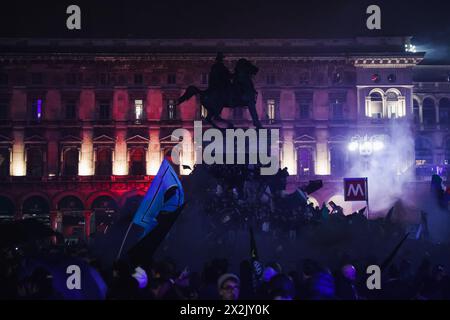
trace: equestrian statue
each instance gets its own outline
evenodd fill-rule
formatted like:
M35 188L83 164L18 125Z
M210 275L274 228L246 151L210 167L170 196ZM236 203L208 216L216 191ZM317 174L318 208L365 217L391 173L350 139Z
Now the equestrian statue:
M243 108L247 107L252 118L253 123L256 128L263 128L258 118L256 107L257 92L254 87L252 79L258 72L258 68L246 59L242 58L237 61L232 74L224 64L224 58L223 54L219 52L216 57L215 62L212 66L209 75L208 89L202 90L192 85L188 87L183 95L178 99L176 104L179 105L196 95L200 97L201 104L208 111L205 120L215 128L222 129L217 125L216 121L222 122L226 124L228 128L233 128L233 124L229 121L222 118L221 115L223 108Z

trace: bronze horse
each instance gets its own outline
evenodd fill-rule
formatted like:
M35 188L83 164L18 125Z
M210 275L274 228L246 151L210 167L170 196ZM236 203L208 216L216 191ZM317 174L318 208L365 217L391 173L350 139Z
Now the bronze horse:
M253 86L252 77L257 74L258 68L249 61L245 59L239 59L236 64L231 85L229 89L225 88L200 90L200 89L194 86L189 86L181 97L177 101L177 105L181 104L195 95L199 95L201 104L206 108L207 112L206 121L216 128L221 129L214 121L220 121L226 123L229 128L233 128L233 124L229 121L222 118L221 115L223 108L248 108L254 124L255 128L263 128L258 118L256 107L257 92Z

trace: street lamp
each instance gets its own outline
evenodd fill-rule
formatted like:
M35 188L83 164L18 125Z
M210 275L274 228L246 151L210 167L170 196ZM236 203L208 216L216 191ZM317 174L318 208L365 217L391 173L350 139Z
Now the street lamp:
M369 170L369 159L372 155L372 154L381 152L385 148L384 135L374 135L369 137L367 134L363 136L357 135L351 138L351 140L348 144L348 150L352 153L358 152L362 159L363 163L364 170ZM369 205L368 194L366 197L367 215L367 219L369 219Z
M362 136L357 135L352 138L348 145L348 151L353 152L359 151L357 152L362 156L371 156L374 152L378 152L382 151L385 147L384 140L382 136L376 136L378 135L370 136L366 135Z
M359 147L359 145L358 141L351 141L348 145L348 150L352 152L356 151Z

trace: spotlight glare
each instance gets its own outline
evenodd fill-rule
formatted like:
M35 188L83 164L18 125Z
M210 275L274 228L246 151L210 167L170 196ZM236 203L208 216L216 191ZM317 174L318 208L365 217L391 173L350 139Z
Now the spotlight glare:
M405 44L405 51L407 52L416 53L416 46L412 44Z
M353 141L349 143L348 146L348 150L354 152L352 151L356 151L358 147L358 143L357 141Z
M384 143L382 141L376 140L378 141L374 141L373 145L373 149L376 151L379 151L383 149L384 147Z
M362 145L362 149L365 150L371 150L371 146L372 146L370 141L364 141Z

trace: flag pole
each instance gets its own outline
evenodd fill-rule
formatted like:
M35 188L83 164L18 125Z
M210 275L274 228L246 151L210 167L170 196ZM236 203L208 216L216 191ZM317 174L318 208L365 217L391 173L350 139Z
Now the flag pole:
M365 181L365 185L366 195L366 199L367 215L367 219L369 222L369 201L368 184L368 179L366 176Z
M116 258L116 260L119 260L120 259L124 244L127 238L129 232L132 226L133 221L131 221L124 237L119 250L118 254Z

